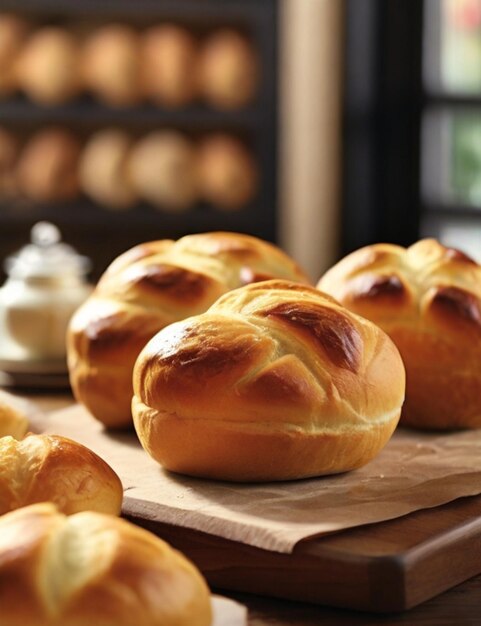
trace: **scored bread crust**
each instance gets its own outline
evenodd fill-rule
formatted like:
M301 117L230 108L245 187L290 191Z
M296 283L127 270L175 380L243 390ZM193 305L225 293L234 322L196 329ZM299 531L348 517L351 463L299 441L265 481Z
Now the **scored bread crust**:
M357 250L340 261L318 281L318 288L338 299L344 306L376 323L387 332L396 344L405 364L407 376L406 400L403 407L401 422L412 427L435 429L481 428L481 266L460 251L446 247L432 239L424 239L407 248L388 244L376 244Z
M6 626L134 626L210 626L212 619L209 589L198 570L181 554L151 533L119 518L91 511L79 513L68 517L59 513L51 503L40 503L6 514L0 518L0 591L1 623Z
M118 515L121 509L123 491L120 479L111 467L101 458L85 446L67 438L55 435L40 435L30 434L19 441L10 436L0 437L0 515L21 507L41 501L52 501L63 513L70 514L85 510L89 510Z
M224 295L205 313L174 324L159 332L140 353L134 369L134 395L132 409L137 433L144 448L167 469L196 476L237 481L284 480L347 471L364 465L382 449L397 425L404 396L404 368L397 349L385 333L371 323L347 311L333 299L311 287L288 281L271 280L243 287Z
M274 245L251 236L234 233L215 232L186 236L177 241L165 240L149 242L135 247L118 257L105 272L93 293L74 315L70 323L67 340L67 350L70 379L75 396L95 417L109 427L123 427L131 425L132 372L135 361L140 351L154 334L169 324L204 311L221 295L241 285L273 277L308 282L307 277L292 259Z

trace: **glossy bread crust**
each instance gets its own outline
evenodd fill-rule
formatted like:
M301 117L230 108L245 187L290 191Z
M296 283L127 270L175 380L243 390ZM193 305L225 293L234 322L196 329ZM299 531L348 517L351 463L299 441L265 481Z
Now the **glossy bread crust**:
M1 623L7 626L127 626L208 626L211 622L210 594L207 585L198 571L185 557L154 535L126 521L112 516L88 511L67 517L58 512L52 504L40 503L13 512L0 517L0 593Z
M86 510L92 510L116 515L120 514L123 494L122 485L118 476L106 462L88 448L67 438L55 435L40 435L31 434L19 441L9 436L0 438L0 515L21 507L38 502L47 501L53 502L63 513L70 514Z
M136 357L151 337L167 325L193 315L203 312L221 295L244 284L269 278L278 277L301 282L309 281L294 261L272 244L250 236L233 233L214 232L183 237L177 241L165 240L149 242L135 247L116 259L101 278L93 294L75 314L70 324L67 343L70 379L77 400L86 406L92 415L109 427L123 427L131 425L132 372Z
M142 351L135 365L133 411L135 426L143 447L167 469L192 475L236 481L284 480L342 472L362 466L373 458L389 439L398 422L404 395L404 368L397 349L387 335L374 325L344 309L334 300L311 287L288 281L273 280L245 286L224 295L205 313L172 325L159 332Z
M408 248L386 244L378 244L363 248L347 256L325 274L318 283L319 289L331 294L349 309L375 322L389 334L399 349L406 367L407 377L407 391L401 419L403 423L414 427L434 429L481 428L481 266L460 251L446 247L431 238L420 241Z

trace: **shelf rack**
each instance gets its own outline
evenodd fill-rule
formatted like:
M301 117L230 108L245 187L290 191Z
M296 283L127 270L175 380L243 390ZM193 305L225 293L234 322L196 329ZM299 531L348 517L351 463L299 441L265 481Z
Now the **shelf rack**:
M24 15L39 24L47 23L74 24L78 21L91 21L95 24L118 21L141 27L163 22L175 22L190 26L196 32L208 32L220 26L233 26L248 34L257 50L261 77L255 99L247 107L233 111L220 111L201 103L173 110L147 104L121 109L110 108L85 95L68 104L56 107L42 107L30 101L20 94L0 102L0 126L26 133L51 125L64 126L85 135L107 126L116 126L138 134L161 128L171 128L195 135L222 130L241 137L251 148L259 168L260 187L253 201L236 212L223 211L201 203L185 213L166 213L141 203L128 211L115 212L96 205L86 198L48 206L14 202L0 204L0 255L2 259L25 244L29 230L36 221L47 219L57 224L66 240L94 260L93 279L97 279L106 266L116 255L139 242L159 238L177 238L188 233L215 230L226 230L244 232L275 242L277 238L277 170L276 157L278 137L277 84L278 62L277 37L278 0L114 0L85 0L76 3L63 0L3 0L1 10Z

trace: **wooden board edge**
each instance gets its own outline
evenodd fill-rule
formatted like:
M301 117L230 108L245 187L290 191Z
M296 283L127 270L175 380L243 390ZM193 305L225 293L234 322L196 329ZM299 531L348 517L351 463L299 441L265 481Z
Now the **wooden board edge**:
M481 572L481 518L474 519L466 526L454 528L403 553L387 555L371 555L355 554L333 547L330 537L316 538L299 543L291 554L272 552L198 531L147 519L128 509L135 508L135 500L124 506L124 516L132 522L153 532L184 553L197 565L213 588L349 609L381 613L400 612L414 607ZM440 550L441 540L447 546L445 551Z

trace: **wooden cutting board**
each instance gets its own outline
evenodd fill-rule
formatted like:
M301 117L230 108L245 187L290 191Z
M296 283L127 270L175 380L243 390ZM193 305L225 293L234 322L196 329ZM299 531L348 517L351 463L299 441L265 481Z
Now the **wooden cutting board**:
M299 543L290 555L263 550L196 531L146 520L141 501L129 500L123 513L127 518L159 535L191 558L202 571L213 588L248 592L281 598L305 601L333 606L379 612L401 611L411 608L481 572L481 496L460 499L441 507L419 511L398 519L344 531L333 535Z
M212 588L245 592L348 608L380 612L398 611L408 609L452 587L481 572L481 496L459 499L445 505L412 513L403 517L299 542L291 553L279 553L250 546L213 535L152 520L151 504L132 497L127 492L124 501L123 516L162 537L193 560L203 572ZM34 420L41 426L46 422L42 418Z

